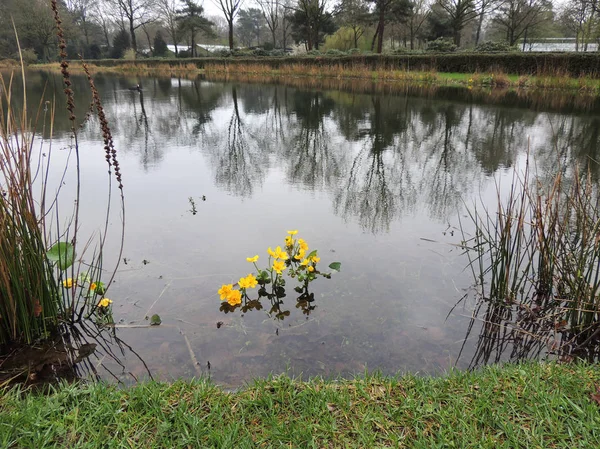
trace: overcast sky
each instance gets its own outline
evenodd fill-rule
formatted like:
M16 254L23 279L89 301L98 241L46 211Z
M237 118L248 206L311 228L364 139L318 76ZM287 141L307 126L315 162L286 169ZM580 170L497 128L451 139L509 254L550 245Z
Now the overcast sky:
M222 12L218 6L218 0L202 0L198 2L204 7L206 17L207 16L223 16ZM258 7L254 0L244 0L242 4L242 9L245 9L249 7ZM570 0L553 0L554 8L555 10L559 10L563 7L561 6ZM332 7L339 0L328 0L328 9Z

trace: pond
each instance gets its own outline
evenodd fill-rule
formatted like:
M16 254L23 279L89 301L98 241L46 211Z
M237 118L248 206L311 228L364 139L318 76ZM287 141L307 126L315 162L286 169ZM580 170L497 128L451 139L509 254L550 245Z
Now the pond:
M553 94L547 101L510 94L491 102L488 95L463 90L419 87L380 89L373 85L359 88L311 85L168 78L133 78L99 75L95 77L111 127L123 175L126 206L125 252L110 292L117 327L115 333L127 346L112 342L96 351L99 376L127 383L149 375L163 380L209 374L216 382L233 388L257 376L286 372L292 375L350 376L368 371L438 373L451 367L468 368L476 351L476 331L465 341L473 307L469 301L451 309L468 292L473 280L459 245L462 238L458 220L473 202L495 203L497 182L510 182L514 168L523 165L529 151L540 171L553 169L558 156L565 162L595 158L600 137L600 108L595 100L578 104L576 93L559 102ZM222 313L217 288L234 282L251 271L246 257L258 254L267 261L267 248L283 245L287 230L293 229L318 251L323 263L342 262L341 272L310 284L315 297L311 310L297 306L293 290L289 288L282 308L291 312L282 320L268 309ZM101 230L107 180L98 121L92 118L79 131L82 172L82 236ZM61 94L61 79L53 74L32 71L27 82L32 106ZM54 130L53 159L59 167L68 157L70 124L59 107ZM84 77L73 75L79 118L88 110L90 98ZM112 263L118 247L118 219L113 220L108 241L106 263ZM141 327L153 313L161 316L161 326ZM72 174L63 179L66 193L75 184ZM118 354L119 363L104 354L112 350ZM129 89L140 81L142 92Z

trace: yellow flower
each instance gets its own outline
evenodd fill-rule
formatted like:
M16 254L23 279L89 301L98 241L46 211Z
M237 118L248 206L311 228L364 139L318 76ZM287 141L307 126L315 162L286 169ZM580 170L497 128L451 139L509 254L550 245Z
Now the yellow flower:
M218 291L219 296L220 294L220 299L223 300L227 299L228 296L233 289L233 288L232 284L228 284L226 285L224 284Z
M256 262L259 258L259 256L258 255L254 255L256 256L246 258L247 261L252 263Z
M269 246L268 250L269 255L277 259L287 260L288 256L286 252L282 250L280 246L277 246L274 252Z
M66 288L70 288L72 287L74 283L72 278L69 278L63 281L63 286Z
M303 266L307 266L309 262L309 260L308 259L304 259L301 263L300 265Z
M304 256L305 255L305 251L301 249L299 251L294 257L296 260L301 260Z
M317 263L321 260L320 257L316 256L313 256L311 260L316 264Z
M278 261L276 260L273 264L273 269L279 274L283 273L282 272L286 267L284 262L282 261Z
M241 278L240 279L238 283L239 287L244 289L256 287L257 283L257 281L255 277L251 274L250 273L247 277Z
M298 232L298 230L290 230L292 231L287 231L288 234L292 235L296 235Z
M256 287L258 283L256 278L251 274L250 274L246 277L246 281L248 285L248 288L254 288Z
M107 298L102 298L98 304L98 307L108 307L113 301Z
M308 266L308 270L309 272L313 272L314 271L314 267L312 266Z
M97 287L97 284L96 283L92 283L89 288L90 291L95 291Z
M241 303L241 292L238 290L233 290L228 293L227 299L227 303L228 301L229 305L234 306Z
M292 237L290 236L286 236L285 241L286 248L287 247L292 247L294 245L294 241Z
M301 250L306 251L308 250L308 244L302 239L298 239L298 243Z

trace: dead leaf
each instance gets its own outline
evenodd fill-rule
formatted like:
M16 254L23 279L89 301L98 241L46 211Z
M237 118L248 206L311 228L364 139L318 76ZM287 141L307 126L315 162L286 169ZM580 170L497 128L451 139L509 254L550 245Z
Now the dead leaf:
M332 413L337 410L337 406L336 405L331 403L327 403L327 405L328 411Z
M590 395L591 399L599 405L600 405L600 386L596 385L596 393L590 393Z
M42 307L38 299L34 303L33 312L35 317L37 317L41 314L42 310Z

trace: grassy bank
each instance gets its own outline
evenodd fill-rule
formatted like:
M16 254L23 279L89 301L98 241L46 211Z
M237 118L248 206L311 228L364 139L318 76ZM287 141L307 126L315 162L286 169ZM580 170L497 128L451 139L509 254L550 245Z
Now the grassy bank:
M38 448L55 447L137 447L144 448L189 447L249 448L260 447L359 447L364 448L387 447L577 448L600 447L600 416L594 396L600 383L600 367L593 365L528 364L486 368L473 373L453 373L441 378L423 378L410 375L394 378L371 376L349 381L327 382L320 380L294 381L284 377L258 381L235 393L225 392L208 382L145 383L123 390L104 385L63 386L47 396L10 391L0 397L0 447Z
M157 63L148 61L124 62L117 64L90 64L89 68L92 73L110 73L128 76L145 76L194 77L202 73L212 77L230 77L236 75L242 75L252 77L293 78L367 80L371 82L398 82L448 86L455 86L493 88L547 89L577 90L584 93L597 95L600 91L600 80L589 76L572 77L564 74L530 75L506 74L500 71L467 73L412 70L388 68L375 69L363 64L346 65L339 63L316 65L306 65L302 63L291 63L274 65L257 61L251 64L246 62L242 63L235 60L222 60L218 62L204 62L201 66L191 63L174 64L169 62ZM41 70L61 70L57 63L35 65L30 68ZM74 62L71 67L72 72L83 71L81 64Z

